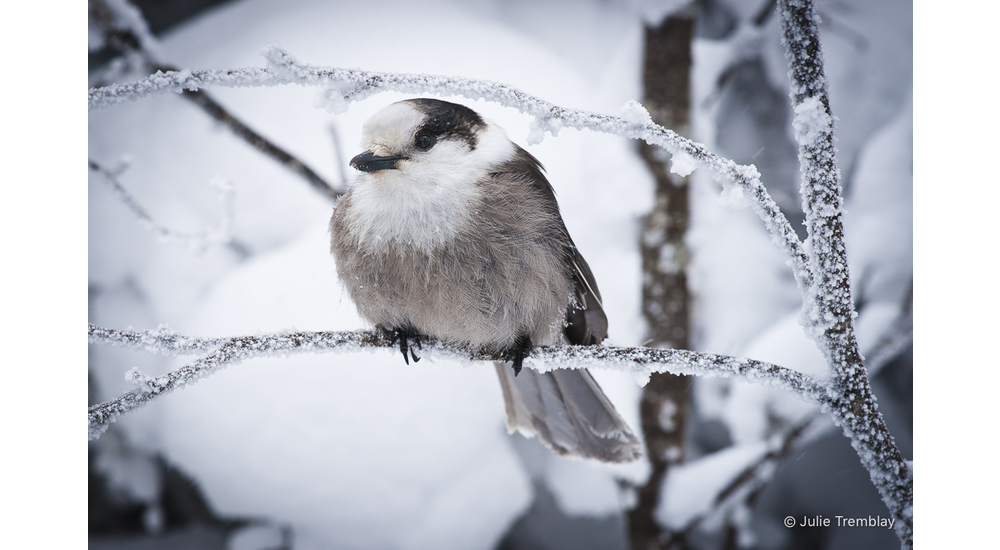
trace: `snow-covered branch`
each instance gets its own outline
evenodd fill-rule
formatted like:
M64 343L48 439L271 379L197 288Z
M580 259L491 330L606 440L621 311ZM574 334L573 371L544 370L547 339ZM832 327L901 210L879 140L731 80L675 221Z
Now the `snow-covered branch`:
M620 117L561 107L502 83L466 78L418 74L390 73L323 67L300 63L288 52L275 45L268 45L263 52L269 67L211 70L190 70L159 72L141 80L89 89L88 106L93 110L152 95L211 87L253 87L295 84L322 87L326 108L333 112L344 112L350 102L364 99L386 90L418 94L458 95L474 100L483 99L516 109L535 118L528 142L540 142L546 131L554 135L562 128L584 129L642 140L665 149L679 159L704 167L716 177L741 189L751 200L755 210L762 219L773 240L790 258L795 278L803 289L812 285L807 256L792 227L763 186L758 170L753 165L740 165L712 153L705 147L653 122L646 111L634 103L629 104Z
M379 331L297 332L210 339L185 337L163 327L145 332L115 330L90 324L89 342L173 356L200 353L207 353L193 362L159 377L150 377L133 368L126 376L137 387L112 400L92 406L89 410L89 439L96 439L122 414L141 406L161 395L194 382L228 365L254 358L303 353L336 352L346 353L375 348L397 349L397 345L388 334ZM682 350L601 346L537 346L525 364L544 373L553 369L596 367L627 371L641 375L657 372L725 377L738 377L768 386L785 389L806 400L830 406L837 406L823 383L807 375L780 366L751 359ZM423 356L463 360L504 361L502 354L490 354L431 339L425 339L420 342Z
M807 293L803 309L803 323L807 331L817 342L834 374L835 390L843 399L846 407L832 409L834 418L848 436L890 511L896 519L896 532L905 547L912 547L912 521L913 483L912 474L879 413L856 340L853 324L855 313L851 292L842 218L843 214L840 175L836 160L833 132L834 119L830 109L818 32L818 18L811 0L779 0L779 9L783 42L789 62L795 133L799 148L803 204L809 236L809 268L813 275L811 286L804 288Z

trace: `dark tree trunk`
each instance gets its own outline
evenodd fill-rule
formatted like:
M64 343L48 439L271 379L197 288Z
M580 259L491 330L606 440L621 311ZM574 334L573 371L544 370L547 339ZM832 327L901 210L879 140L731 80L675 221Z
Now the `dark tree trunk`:
M648 345L655 347L686 349L690 347L689 296L686 273L689 255L684 240L689 223L688 179L669 172L666 154L659 148L640 142L640 153L656 179L656 196L654 208L645 219L640 244L643 266L643 313L648 325ZM660 489L669 467L683 460L689 377L654 373L643 390L640 407L641 421L652 469L646 485L638 489L637 505L629 514L630 539L633 550L665 549L671 536L654 520L654 513L660 499ZM643 69L644 103L655 122L683 134L688 134L690 127L690 90L691 44L694 32L695 11L692 5L668 17L657 27L647 27L645 31L645 56Z

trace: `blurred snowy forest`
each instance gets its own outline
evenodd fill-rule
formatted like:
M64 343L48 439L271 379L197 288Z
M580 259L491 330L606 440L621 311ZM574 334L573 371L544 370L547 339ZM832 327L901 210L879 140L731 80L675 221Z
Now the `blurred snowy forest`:
M896 548L897 532L885 527L784 527L785 517L892 517L850 441L819 407L788 391L733 378L679 377L590 368L617 409L635 430L666 441L650 459L618 466L559 458L533 440L505 434L502 398L491 367L443 358L407 366L390 350L259 358L226 369L120 417L90 448L90 548L484 548L512 549L597 548ZM124 0L90 0L91 88L143 78L156 70L261 67L261 48L274 42L306 63L363 70L446 75L500 82L563 107L635 118L637 100L660 122L740 165L755 165L765 186L802 240L806 235L787 61L775 2L768 0L492 0L359 3L312 0L237 0L218 4L170 28L144 16ZM362 123L376 110L411 95L387 90L347 105L330 105L322 87L208 87L198 94L162 94L92 110L89 117L89 320L97 326L144 331L163 326L201 338L366 328L336 278L327 229L334 194L348 187ZM686 159L618 136L569 128L542 136L535 117L493 102L442 95L476 109L544 163L570 233L593 269L610 319L609 345L671 347L757 359L825 380L832 377L823 354L801 327L802 295L786 258L740 188L718 181ZM856 315L854 327L878 407L904 459L912 460L912 6L902 0L823 0L816 2L844 200L843 228ZM191 360L94 344L89 351L90 404L115 398L133 387L125 373L161 376ZM651 91L650 60L667 45L687 48L688 77L683 108ZM656 305L655 281L668 281L681 306ZM650 212L685 221L678 237L663 227ZM642 407L655 401L652 421Z

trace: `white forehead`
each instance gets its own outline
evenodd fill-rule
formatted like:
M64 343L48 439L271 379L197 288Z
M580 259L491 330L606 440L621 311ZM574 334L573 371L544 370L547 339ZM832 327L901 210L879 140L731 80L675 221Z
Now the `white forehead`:
M372 146L378 146L391 150L396 150L411 142L414 137L416 131L424 121L424 114L416 109L408 103L401 102L392 104L379 111L368 120L364 125L362 133L362 147L371 150Z

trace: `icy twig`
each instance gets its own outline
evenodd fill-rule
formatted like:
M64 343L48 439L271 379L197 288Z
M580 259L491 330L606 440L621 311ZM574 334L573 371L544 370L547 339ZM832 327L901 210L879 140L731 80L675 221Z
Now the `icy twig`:
M896 532L905 548L911 548L913 541L913 483L912 474L886 426L872 394L853 328L855 313L851 292L842 219L842 197L833 136L834 119L830 109L818 32L818 19L811 0L779 0L782 39L790 66L791 94L795 116L793 124L799 148L803 203L809 237L809 268L813 275L812 284L802 289L806 292L802 320L807 332L816 340L834 374L834 390L841 396L844 406L831 409L833 416L851 442L894 519Z
M295 84L322 87L326 107L342 113L350 102L362 100L381 92L390 91L419 94L459 95L472 100L485 100L516 109L535 118L529 141L540 141L546 131L554 135L562 128L585 129L645 141L677 155L685 155L715 176L741 189L751 198L755 210L764 222L773 240L790 258L794 276L801 287L808 288L812 285L807 256L792 227L763 186L759 173L753 165L740 165L712 153L705 147L651 121L608 115L561 107L502 83L466 78L418 74L390 73L323 67L299 63L291 54L277 46L269 45L263 51L269 67L211 70L191 70L160 72L140 80L90 89L88 93L89 108L93 110L152 95L211 87L253 87Z
M184 233L173 230L158 224L140 203L124 187L119 181L116 173L92 160L88 160L88 165L90 170L100 175L119 199L139 220L141 224L160 237L163 241L176 243L190 247L197 251L202 251L215 245L227 245L233 241L231 232L234 213L234 194L232 185L227 182L221 182L216 185L219 189L222 197L223 207L223 219L220 228L197 233Z
M379 348L398 349L398 345L385 333L377 331L303 332L269 334L211 339L183 337L163 327L143 332L110 329L90 324L89 342L168 355L208 353L192 363L155 378L135 373L132 379L142 382L139 386L117 398L93 406L88 410L90 440L96 439L121 415L147 403L157 397L202 378L228 365L254 358L302 353L345 352ZM682 350L601 346L562 346L535 346L526 364L544 373L554 369L596 367L647 374L657 372L741 378L768 386L785 389L805 400L828 406L837 406L822 382L799 372L756 360ZM492 354L425 338L421 343L424 356L462 360L503 361L503 354Z

